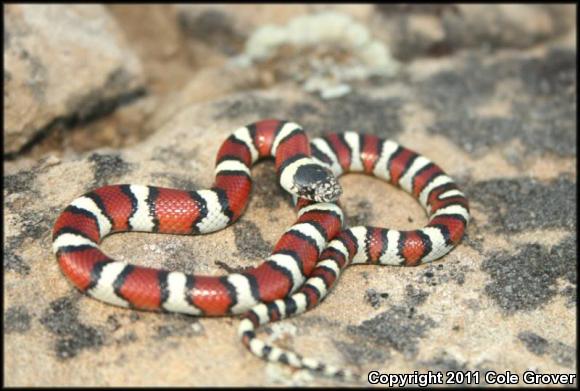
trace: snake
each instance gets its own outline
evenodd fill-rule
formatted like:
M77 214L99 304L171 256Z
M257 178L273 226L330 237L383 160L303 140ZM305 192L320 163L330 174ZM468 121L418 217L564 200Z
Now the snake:
M321 303L348 265L363 263L389 265L414 266L441 258L460 242L469 220L468 201L453 180L430 160L390 140L356 132L330 133L310 141L301 126L294 122L276 119L264 119L236 129L219 148L215 164L215 180L210 189L186 190L134 184L106 185L90 191L70 202L56 219L52 233L52 249L63 274L80 291L98 300L117 306L139 310L183 313L196 316L223 316L243 314L238 334L245 347L253 354L265 360L311 370L328 376L346 379L353 377L352 373L268 344L256 337L256 330L262 325L302 313ZM204 234L221 230L237 221L246 209L252 188L251 167L260 160L273 158L278 184L292 196L298 218L281 236L270 255L258 266L220 276L207 276L142 266L113 259L100 249L99 244L109 234L129 231L187 235ZM427 212L429 219L427 226L417 230L403 231L373 227L346 227L344 215L338 200L343 191L337 178L347 172L360 172L383 179L415 196Z
M316 266L307 280L296 292L284 298L271 302L259 304L243 315L238 331L241 341L250 352L266 361L282 363L298 369L305 369L320 373L328 377L359 382L365 381L366 377L352 371L329 365L315 359L304 357L292 351L280 348L256 338L256 330L262 325L304 313L319 304L329 294L344 270L350 265L363 264L402 266L415 266L434 261L448 254L463 238L470 217L468 199L453 180L437 165L427 158L391 140L382 139L374 135L351 132L329 134L312 140L312 155L314 159L330 169L337 178L346 173L362 173L382 179L414 196L425 210L428 216L428 224L420 229L403 231L370 226L346 227L325 247Z

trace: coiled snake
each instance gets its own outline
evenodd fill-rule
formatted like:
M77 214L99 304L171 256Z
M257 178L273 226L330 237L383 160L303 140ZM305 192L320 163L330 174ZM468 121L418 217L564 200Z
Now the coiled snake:
M260 121L238 129L225 140L217 154L214 185L208 190L191 191L130 184L104 186L87 193L71 202L58 217L53 228L53 248L62 271L77 288L93 297L111 304L143 310L161 310L201 316L218 316L244 313L239 330L240 339L252 353L268 361L281 362L299 368L305 368L338 378L354 378L354 374L267 344L257 338L255 332L258 326L305 312L322 301L347 266L360 263L413 266L432 261L444 256L460 242L469 219L468 201L453 180L428 159L390 140L384 140L372 135L349 132L328 135L310 141L297 123L270 119ZM178 234L201 234L217 231L235 222L242 214L248 202L251 186L250 168L258 159L274 157L279 184L293 196L299 218L279 239L271 255L260 265L244 272L220 276L204 276L139 266L113 260L99 249L99 242L110 233L132 231ZM408 231L359 226L343 229L343 213L337 202L342 190L336 179L345 172L361 172L384 179L416 197L427 212L430 221L424 228Z

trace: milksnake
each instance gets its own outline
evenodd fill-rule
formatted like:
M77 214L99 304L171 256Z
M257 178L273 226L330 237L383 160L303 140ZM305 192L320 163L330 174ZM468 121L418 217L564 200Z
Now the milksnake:
M209 189L193 191L129 184L104 186L87 193L71 202L58 217L53 228L53 250L63 273L80 290L97 299L114 305L136 309L177 312L200 316L218 316L244 313L239 330L240 339L252 353L266 360L314 370L330 376L349 378L352 374L264 343L255 334L257 326L304 312L323 300L347 265L364 263L413 266L435 260L447 254L462 238L469 218L468 201L456 185L439 167L424 157L392 141L381 139L373 135L350 132L329 134L310 143L301 127L293 122L268 119L239 128L228 137L217 154L214 185ZM184 234L203 234L223 229L237 220L246 207L251 189L250 168L258 159L274 157L279 184L293 196L299 218L280 238L270 256L259 267L223 276L204 276L139 266L114 260L100 250L98 244L109 233L132 231ZM345 172L361 172L384 179L416 196L429 215L427 227L409 232L372 227L353 227L343 230L344 216L337 202L342 190L336 179Z

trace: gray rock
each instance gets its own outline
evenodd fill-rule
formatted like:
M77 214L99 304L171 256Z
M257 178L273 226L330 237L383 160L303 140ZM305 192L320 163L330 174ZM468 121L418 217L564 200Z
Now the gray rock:
M393 43L392 49L396 57L402 60L408 60L422 56L444 56L463 48L489 49L502 48L525 48L567 32L575 25L574 10L571 5L523 4L476 4L416 5L385 4L377 6L383 19L376 24L379 30L384 29L386 38Z

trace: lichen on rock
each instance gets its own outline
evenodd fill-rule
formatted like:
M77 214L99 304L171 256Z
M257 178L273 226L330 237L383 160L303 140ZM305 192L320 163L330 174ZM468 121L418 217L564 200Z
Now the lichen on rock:
M330 99L339 97L349 93L351 89L347 82L366 79L372 76L393 76L398 70L399 64L391 55L387 46L382 42L372 37L372 33L363 25L348 15L337 11L327 11L295 17L286 26L268 25L260 27L247 39L244 54L233 61L244 64L257 63L272 68L277 77L293 79L299 82L307 92L319 92L323 99Z

